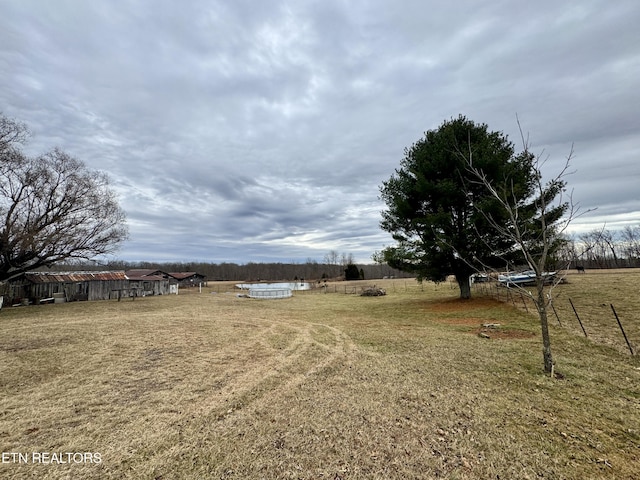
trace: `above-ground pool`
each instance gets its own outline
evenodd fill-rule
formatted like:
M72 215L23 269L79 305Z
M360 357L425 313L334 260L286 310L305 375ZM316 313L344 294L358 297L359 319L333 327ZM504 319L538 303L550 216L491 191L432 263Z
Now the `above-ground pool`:
M301 290L307 290L311 289L311 284L307 282L279 282L275 283L246 283L236 284L236 288L245 290L270 289L278 289Z
M288 288L249 288L249 297L259 299L276 299L287 298L292 297L292 290Z

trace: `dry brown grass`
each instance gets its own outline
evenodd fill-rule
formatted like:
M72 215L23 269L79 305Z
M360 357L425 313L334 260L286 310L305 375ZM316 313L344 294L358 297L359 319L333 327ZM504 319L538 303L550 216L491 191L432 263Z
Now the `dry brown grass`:
M4 463L0 465L1 478L299 479L512 478L636 478L640 452L640 364L637 359L590 341L557 326L552 329L554 352L565 380L553 380L542 375L541 349L535 318L518 309L485 298L461 303L452 288L398 280L361 282L387 288L385 298L303 291L286 300L251 300L224 293L228 288L213 284L202 292L127 301L94 302L10 309L0 312L0 450L10 452L100 452L103 463L58 465ZM500 323L499 334L487 340L476 335L484 322Z
M638 290L640 275L638 269L588 271L584 274L578 274L572 273L567 276L568 284L563 286L555 302L557 312L561 322L569 328L579 334L583 334L569 301L571 299L590 339L617 348L623 352L629 352L627 345L611 308L612 303L629 339L640 347L640 296Z
M578 317L579 317L590 341L615 348L622 353L631 353L611 307L613 305L627 337L634 348L635 353L639 354L640 340L640 297L637 286L640 281L640 269L613 269L611 270L589 270L585 273L568 272L565 277L566 283L557 286L553 292L554 308L549 313L549 321L577 335L584 336ZM501 288L499 294L500 299L524 310L524 298L517 289L511 289L507 295L507 289ZM533 313L534 307L530 301L526 301L527 309ZM491 293L495 298L495 287L491 287Z

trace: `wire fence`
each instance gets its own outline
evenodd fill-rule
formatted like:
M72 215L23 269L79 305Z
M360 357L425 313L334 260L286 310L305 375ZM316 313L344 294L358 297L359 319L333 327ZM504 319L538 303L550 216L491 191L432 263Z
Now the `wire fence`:
M547 311L549 324L555 323L559 327L597 343L609 346L627 354L636 355L638 342L640 342L640 323L635 305L623 301L616 295L607 295L607 291L601 292L597 295L584 295L574 299L570 293L556 290ZM508 288L497 282L490 282L483 284L477 284L474 288L481 293L533 314L537 314L536 306L531 297L526 292L519 288Z

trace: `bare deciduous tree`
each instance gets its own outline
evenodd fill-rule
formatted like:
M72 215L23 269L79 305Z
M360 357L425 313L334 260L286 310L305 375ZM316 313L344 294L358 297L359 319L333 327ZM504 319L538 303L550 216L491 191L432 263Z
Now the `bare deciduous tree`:
M573 201L571 195L566 198L566 178L570 173L570 163L573 156L573 147L567 157L564 165L556 176L547 182L543 181L542 168L546 160L529 152L528 142L523 137L524 149L523 154L529 156L533 173L532 197L523 201L518 201L518 197L513 194L512 186L508 177L499 183L490 180L485 173L473 165L473 151L464 152L470 170L478 180L501 205L508 215L507 223L497 221L487 213L487 219L496 234L512 240L521 262L535 272L535 291L531 293L528 289L517 286L527 296L532 300L536 308L540 322L543 345L543 360L545 372L553 374L554 367L548 323L548 312L552 299L553 288L562 280L558 276L549 287L547 273L555 252L563 243L564 234L568 226L579 214L579 208Z
M633 227L628 225L624 227L621 233L621 238L623 242L623 248L625 252L625 256L632 265L640 258L640 226Z
M28 136L29 132L25 124L6 117L0 112L0 155L4 155L5 153L15 149L17 144L23 144Z
M580 239L584 248L584 252L588 259L590 264L602 268L617 268L621 266L620 257L622 253L620 250L621 247L616 238L620 236L619 232L609 230L604 227L590 231L581 235Z
M19 147L25 141L28 131L23 124L6 118L0 114L0 280L5 280L21 273L68 259L79 258L86 259L101 255L112 253L127 236L124 213L109 185L109 178L103 173L89 170L84 163L57 149L40 156L32 158L23 154Z

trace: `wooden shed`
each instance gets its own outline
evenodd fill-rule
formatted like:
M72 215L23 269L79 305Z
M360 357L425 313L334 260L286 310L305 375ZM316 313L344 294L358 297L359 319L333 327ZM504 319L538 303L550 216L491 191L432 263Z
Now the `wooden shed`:
M124 273L130 282L129 287L137 296L162 295L171 293L171 285L177 282L165 273L158 270L152 270L138 269L136 270L129 270Z
M11 303L38 303L44 299L51 299L55 297L63 298L68 301L105 300L115 297L113 292L122 291L129 288L129 281L123 271L112 271L110 272L29 272L21 275L9 281L9 298Z
M203 275L196 272L172 272L168 274L168 275L174 278L178 283L179 287L193 287L201 285L206 285L207 281L207 277Z

